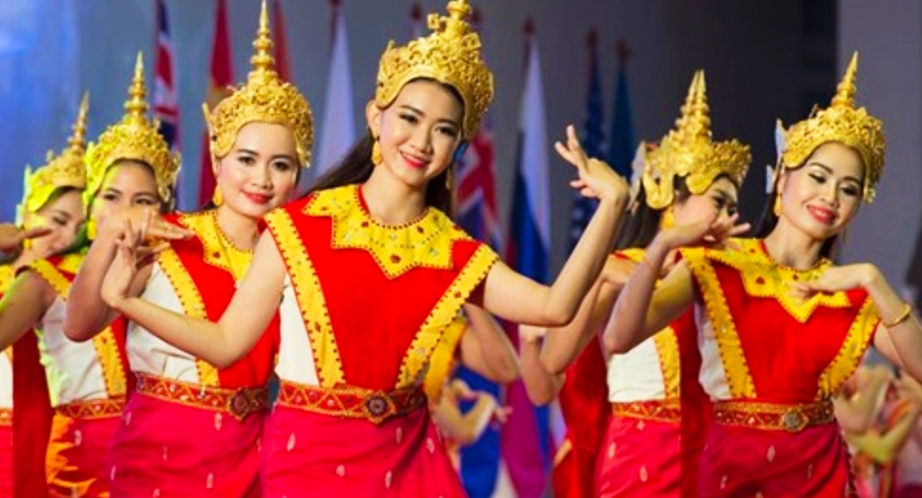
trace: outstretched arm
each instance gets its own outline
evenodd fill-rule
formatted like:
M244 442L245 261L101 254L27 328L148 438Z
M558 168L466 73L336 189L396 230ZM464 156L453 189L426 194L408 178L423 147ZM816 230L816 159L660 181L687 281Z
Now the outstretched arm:
M19 274L0 302L0 352L15 343L20 338L37 324L44 314L51 306L55 298L55 292L48 283L32 270L26 270Z
M461 340L459 352L461 362L467 367L494 382L505 384L512 382L519 376L519 365L512 345L504 330L496 320L481 308L466 303L464 308L468 321L468 327Z
M101 230L92 244L73 282L69 293L64 325L64 331L68 338L75 341L87 341L104 329L117 315L101 298L101 289L106 273L117 253L117 239L124 231L126 227L134 227L138 230L146 230L142 238L153 237L165 239L173 239L187 236L188 232L163 220L150 207L126 209L110 218ZM145 266L137 274L131 284L129 295L134 296L140 295L150 274L150 266ZM154 246L140 248L139 257L152 256L165 246L159 244Z
M279 306L286 271L281 256L273 238L267 231L260 238L250 268L238 287L227 309L217 323L194 318L167 310L138 297L129 297L129 288L136 266L134 251L138 243L137 234L127 233L119 241L119 252L108 271L102 289L103 299L116 311L169 343L221 368L231 365L249 352L259 339Z
M618 223L621 218L629 193L629 188L625 180L615 173L603 162L587 158L579 144L574 130L571 125L568 129L568 143L566 147L560 143L555 144L559 154L576 167L579 177L570 184L585 196L599 199L599 204L585 231L553 284L549 286L541 285L526 277L517 273L501 262L494 265L486 277L481 305L490 312L513 322L542 326L561 326L570 322L576 314L580 304L599 274L611 247Z

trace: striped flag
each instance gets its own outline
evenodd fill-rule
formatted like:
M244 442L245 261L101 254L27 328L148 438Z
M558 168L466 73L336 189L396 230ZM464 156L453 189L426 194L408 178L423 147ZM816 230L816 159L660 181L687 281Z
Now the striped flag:
M210 72L206 100L209 109L213 109L221 100L229 94L229 89L233 84L233 75L228 22L226 0L217 0L214 34L210 67ZM204 206L210 202L216 185L211 158L208 131L204 131L202 141L198 201L199 206Z
M352 87L348 40L341 0L331 0L332 17L331 47L326 96L324 101L323 116L320 131L318 150L316 157L316 175L321 175L338 162L355 142L355 130Z
M517 164L515 175L509 235L506 240L506 262L519 272L541 283L547 283L549 279L550 245L550 210L548 141L539 52L531 21L526 26L527 45L524 88L522 93ZM506 404L514 409L502 431L502 459L517 496L521 498L536 498L544 495L551 464L553 449L549 426L549 409L545 407L534 407L528 398L522 382L517 380L507 388Z
M160 122L159 131L173 152L178 153L180 149L179 124L179 109L176 89L173 59L173 48L169 33L167 11L163 0L155 0L156 22L154 87L152 96L154 115ZM179 186L177 185L176 199L178 203L181 199Z

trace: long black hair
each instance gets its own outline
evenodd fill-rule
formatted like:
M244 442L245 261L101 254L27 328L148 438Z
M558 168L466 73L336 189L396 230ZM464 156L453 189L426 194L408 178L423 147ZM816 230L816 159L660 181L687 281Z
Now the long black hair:
M375 140L369 129L347 152L342 160L329 171L316 180L305 195L309 195L318 191L348 185L364 183L370 177L375 166L371 160L371 155ZM459 154L455 153L452 161L445 170L428 182L426 190L425 201L426 205L438 209L453 218L455 214L455 201L454 182L446 182L448 175L452 175L455 164L459 158ZM450 93L463 108L463 100L457 90L450 85L427 78L419 78L410 81L432 81L438 83ZM466 146L463 142L458 145L456 152ZM465 137L466 141L472 137Z
M662 209L654 209L647 205L645 190L641 184L637 198L634 202L635 206L626 223L622 224L616 237L615 250L621 250L631 248L645 247L651 243L661 227L662 217L666 208ZM684 177L675 176L673 181L674 195L673 205L682 204L688 200L692 194L688 188Z

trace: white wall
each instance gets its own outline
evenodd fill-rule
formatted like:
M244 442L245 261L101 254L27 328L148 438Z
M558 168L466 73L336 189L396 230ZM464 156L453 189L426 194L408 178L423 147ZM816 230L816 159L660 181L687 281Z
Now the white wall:
M846 261L870 261L878 265L896 287L905 281L922 222L922 3L897 0L868 2L860 0L839 0L839 67L844 68L853 49L860 50L857 100L873 114L883 120L887 144L885 169L876 201L863 209L849 231L845 255ZM914 276L917 282L922 276Z

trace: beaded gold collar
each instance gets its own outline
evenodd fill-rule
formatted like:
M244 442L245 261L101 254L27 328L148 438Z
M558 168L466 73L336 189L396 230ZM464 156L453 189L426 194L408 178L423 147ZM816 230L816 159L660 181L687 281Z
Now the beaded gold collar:
M788 283L815 280L833 265L828 259L821 259L814 268L807 270L799 270L778 264L770 258L761 239L732 239L739 247L705 251L708 258L725 264L739 271L746 293L755 297L771 297L777 300L788 313L800 323L805 323L816 309L821 306L832 308L849 308L851 303L846 293L841 291L832 294L818 293L805 300L793 295Z
M388 278L393 279L414 268L450 269L453 265L452 256L453 243L458 240L470 239L468 235L453 223L449 217L437 209L429 207L420 219L409 223L395 226L382 224L371 217L364 202L359 184L316 192L303 210L304 214L317 217L324 216L333 219L331 247L335 249L351 248L364 250L371 255Z

